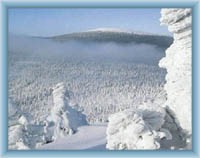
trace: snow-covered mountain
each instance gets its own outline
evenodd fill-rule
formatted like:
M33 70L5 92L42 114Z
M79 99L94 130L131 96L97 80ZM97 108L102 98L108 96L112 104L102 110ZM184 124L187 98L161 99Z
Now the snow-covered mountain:
M99 42L106 42L125 43L139 43L155 45L162 48L166 48L170 46L172 44L173 40L173 38L169 36L152 34L139 32L132 32L119 29L107 28L99 28L91 30L90 30L83 32L78 32L61 35L49 37L47 38L53 39L57 41L63 41L61 42L72 40L80 41L85 42L87 41L92 42L90 41Z
M130 32L130 31L117 28L105 28L101 27L103 28L99 28L87 30L87 32L97 32L95 31L104 32Z
M141 35L158 35L156 34L151 33L147 32L137 31L133 31L117 28L102 28L104 27L101 28L91 29L84 32L109 32L124 33L129 33Z

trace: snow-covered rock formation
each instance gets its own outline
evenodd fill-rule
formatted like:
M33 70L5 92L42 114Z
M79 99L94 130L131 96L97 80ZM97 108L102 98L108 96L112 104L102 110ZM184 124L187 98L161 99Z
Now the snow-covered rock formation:
M107 130L107 145L106 147L111 150L131 150L138 149L142 150L149 149L159 149L160 145L159 141L164 138L169 139L171 139L171 135L169 131L167 129L163 129L162 126L164 122L165 113L164 109L154 105L149 106L141 105L142 109L130 109L114 114L109 117L109 122Z
M86 116L76 109L72 108L69 104L68 99L69 101L69 90L68 92L64 84L65 83L58 83L53 89L53 99L54 105L52 109L51 108L51 113L49 117L47 119L47 124L46 126L47 134L50 135L52 134L52 139L54 140L60 137L73 134L75 131L76 133L77 128L82 125L87 125Z
M191 28L192 22L192 14L191 9L161 9L161 18L160 20L162 25L167 25L170 32L174 33L174 41L172 45L166 50L166 56L160 61L159 66L167 69L165 89L167 93L167 100L165 104L168 109L172 112L172 115L175 119L177 125L185 131L188 135L190 137L192 133L191 118L192 118L191 113L192 112L191 107L192 107L191 102L191 92L192 88L191 83L191 72L192 64L191 66L192 46L191 39L192 32Z

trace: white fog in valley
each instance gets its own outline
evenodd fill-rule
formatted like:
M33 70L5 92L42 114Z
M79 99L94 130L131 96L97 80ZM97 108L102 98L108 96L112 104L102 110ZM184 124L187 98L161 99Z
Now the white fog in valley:
M177 118L170 106L166 105L169 89L165 86L167 71L163 65L163 68L159 67L160 60L166 56L165 52L174 41L173 37L164 35L121 31L117 29L104 28L103 30L98 28L88 31L71 33L63 35L45 37L18 35L10 33L8 36L8 83L9 109L8 138L9 149L35 149L39 150L48 149L78 150L82 149L87 150L121 150L162 149L189 149L191 143L188 143L191 135L181 129L182 125L176 122ZM183 12L189 16L189 11L183 9Z

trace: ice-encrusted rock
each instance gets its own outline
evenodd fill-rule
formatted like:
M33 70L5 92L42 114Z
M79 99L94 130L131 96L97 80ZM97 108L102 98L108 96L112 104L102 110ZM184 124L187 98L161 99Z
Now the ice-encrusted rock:
M69 92L66 88L64 84L65 83L58 83L53 89L53 98L54 106L52 107L50 116L47 119L46 131L47 135L52 135L52 139L54 140L58 138L58 137L62 137L64 136L74 134L72 133L76 132L77 128L82 125L87 125L86 116L76 109L70 106L68 101L69 99Z
M191 92L192 88L191 83L191 70L192 66L191 62L192 50L192 45L191 40L192 32L191 28L192 22L192 13L191 9L180 9L173 8L175 9L161 9L161 25L167 25L170 32L172 32L174 37L174 41L172 45L166 50L166 56L160 60L159 66L167 69L165 89L167 93L167 100L165 104L173 113L173 115L178 126L188 133L188 135L192 135L191 116L191 111L192 113L191 106L192 108L191 101Z
M164 138L169 139L171 139L171 135L169 131L167 129L163 129L162 126L164 122L165 112L163 108L154 106L156 107L152 108L152 107L147 108L142 105L140 106L144 108L142 109L130 109L116 113L112 115L109 117L109 121L107 129L107 143L106 147L111 150L132 150L137 149L142 150L149 149L159 149L160 145L159 141Z

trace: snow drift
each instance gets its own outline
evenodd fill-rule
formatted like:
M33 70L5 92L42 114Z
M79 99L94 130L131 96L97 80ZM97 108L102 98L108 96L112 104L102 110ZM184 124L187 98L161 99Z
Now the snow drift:
M161 14L161 18L160 20L162 25L167 25L170 32L174 33L174 41L172 45L166 50L166 56L160 60L159 66L167 69L165 89L167 93L167 100L165 104L172 112L176 122L178 126L184 130L190 138L192 133L191 118L192 118L191 113L192 112L191 107L191 92L192 88L191 83L191 70L192 66L191 62L192 50L192 45L191 40L192 32L191 28L192 22L192 14L191 9L162 9Z
M73 135L60 138L59 138L55 141L51 143L45 144L36 149L43 150L105 150L106 138L106 125L87 125L85 126L80 126L75 134L73 134Z

